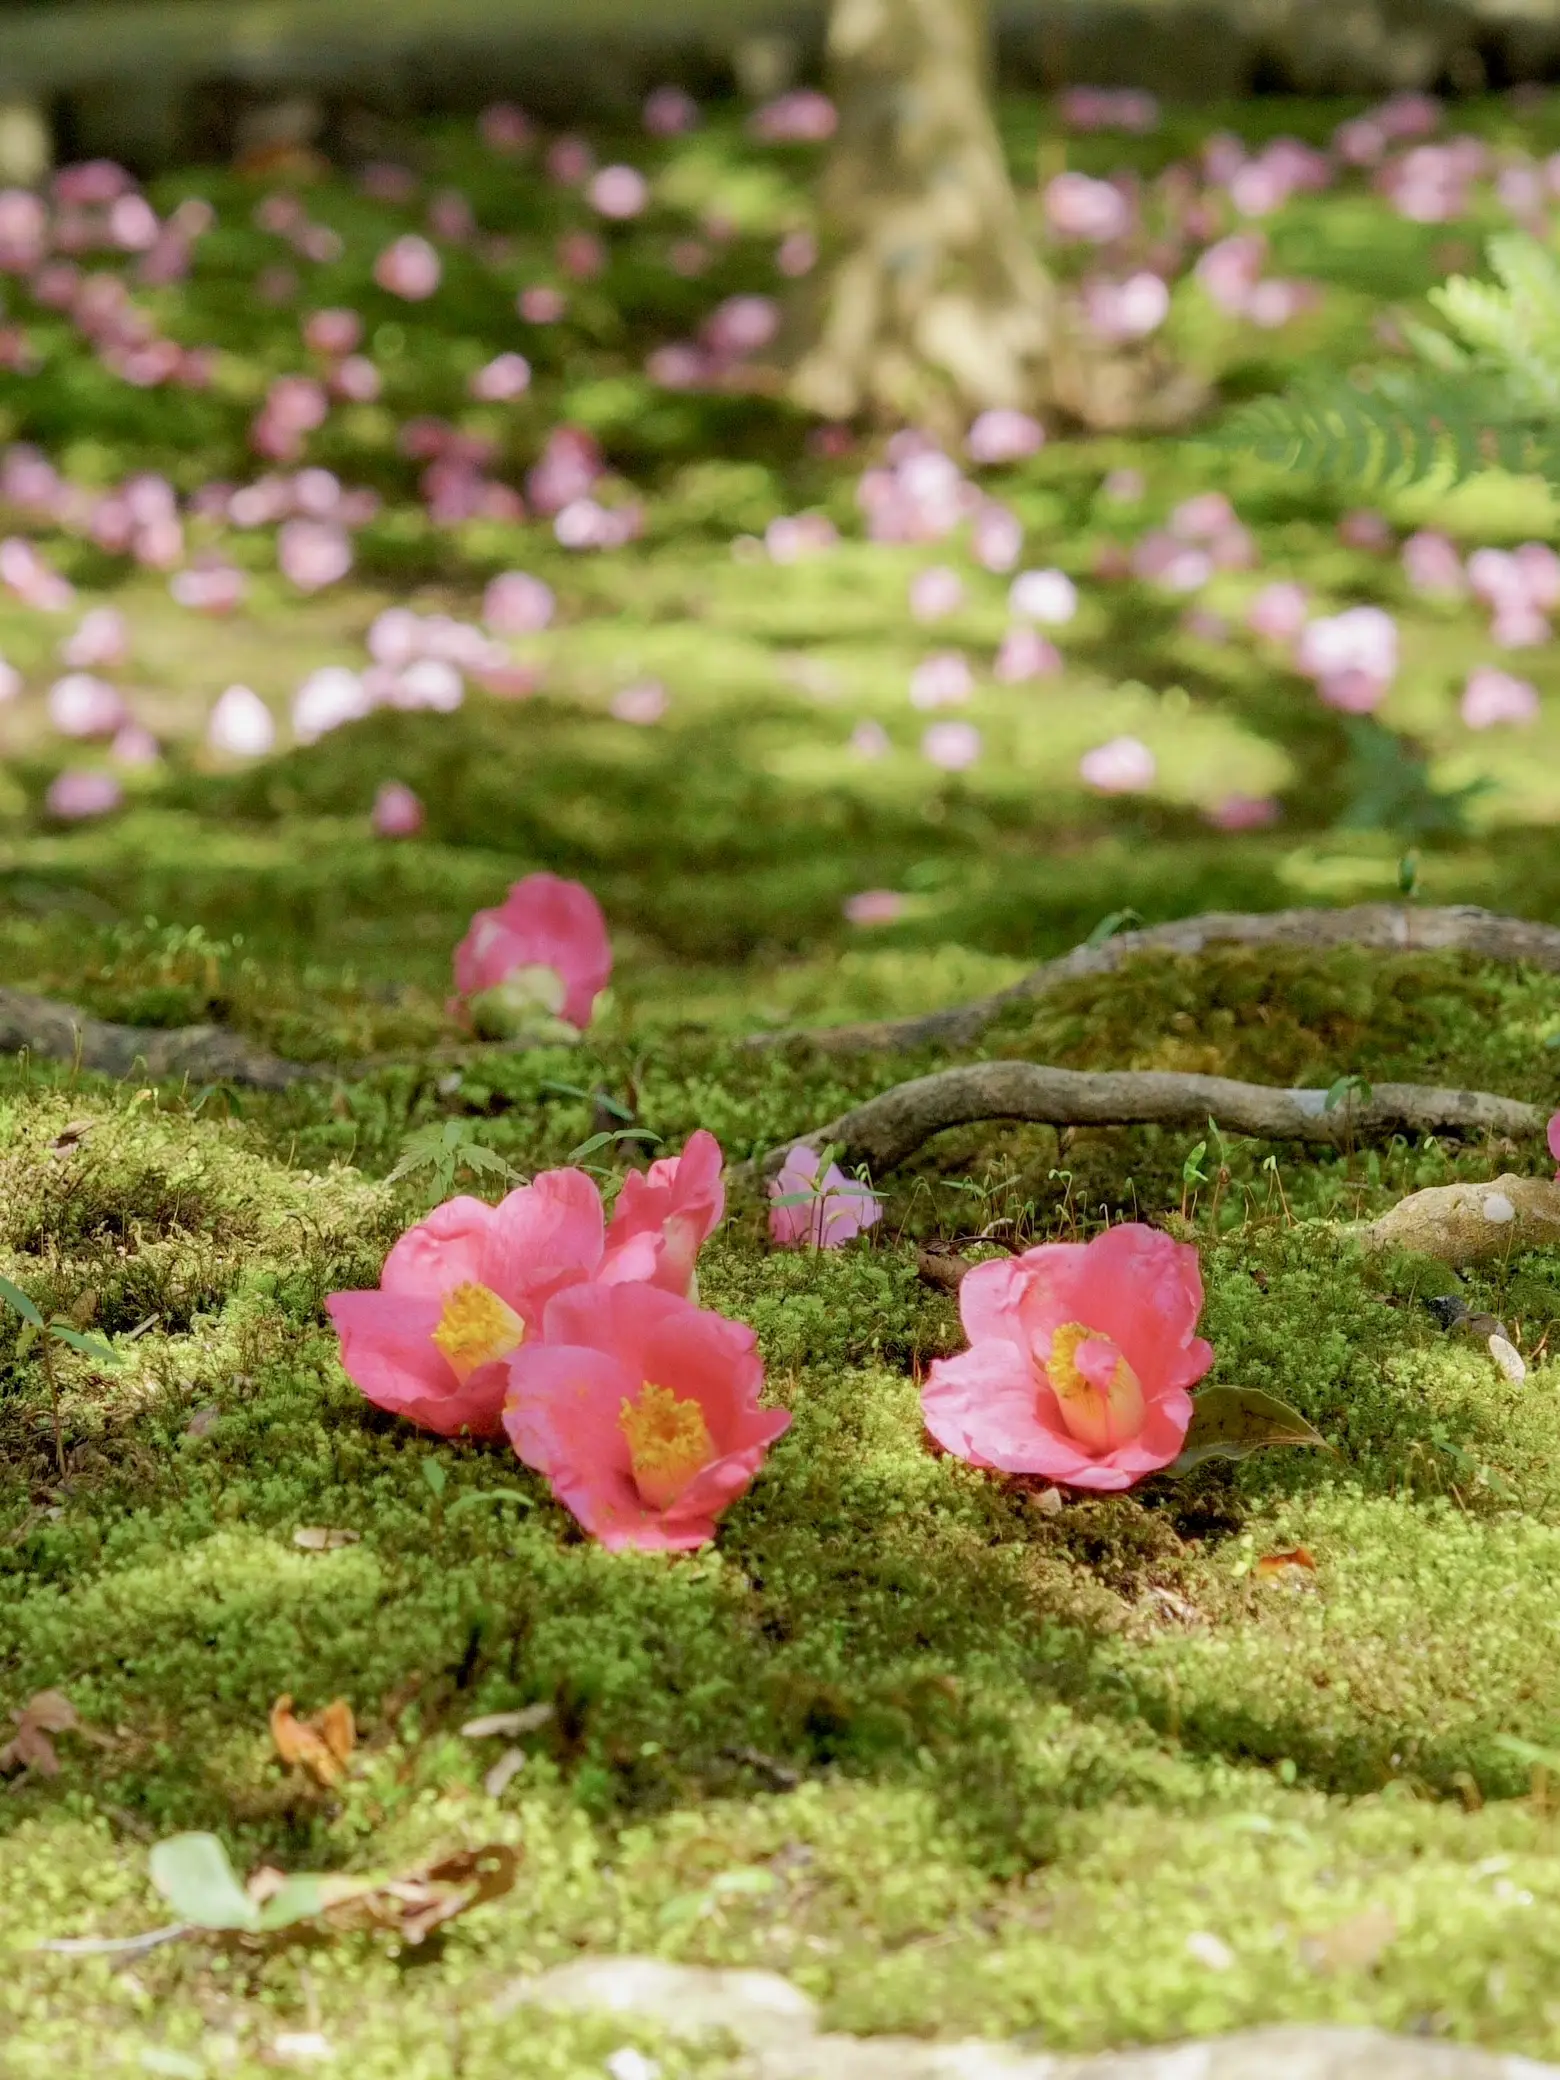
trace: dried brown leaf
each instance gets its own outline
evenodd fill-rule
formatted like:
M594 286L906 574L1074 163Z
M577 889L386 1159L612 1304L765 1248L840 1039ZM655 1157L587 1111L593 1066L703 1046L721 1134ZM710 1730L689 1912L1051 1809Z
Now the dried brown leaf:
M269 1717L272 1736L278 1755L285 1765L302 1769L325 1788L332 1788L341 1780L355 1744L355 1731L350 1707L344 1699L335 1699L325 1711L307 1720L300 1720L293 1711L293 1698L285 1693L274 1702Z
M14 1736L0 1750L0 1773L29 1767L42 1776L55 1777L61 1772L61 1760L49 1735L79 1730L79 1722L73 1707L63 1693L56 1690L46 1690L36 1694L21 1707L12 1709L11 1716L16 1728Z
M1330 1929L1305 1937L1301 1944L1302 1957L1312 1970L1328 1973L1347 1970L1368 1971L1376 1965L1398 1935L1398 1924L1390 1909L1378 1904L1369 1907Z
M1255 1563L1254 1572L1260 1578L1293 1579L1298 1572L1316 1572L1316 1560L1305 1546L1293 1548L1260 1556Z

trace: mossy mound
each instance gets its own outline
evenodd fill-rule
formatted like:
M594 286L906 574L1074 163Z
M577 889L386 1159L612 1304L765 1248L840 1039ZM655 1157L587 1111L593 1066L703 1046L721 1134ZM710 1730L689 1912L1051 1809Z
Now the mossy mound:
M587 1044L442 1072L393 1067L275 1097L103 1086L42 1064L5 1071L4 1276L112 1337L125 1364L61 1359L68 1473L54 1473L47 1396L35 1360L9 1357L0 1390L0 1655L7 1703L64 1688L95 1738L60 1735L61 1775L25 1774L0 1806L6 2074L130 2068L259 2074L286 2032L314 2029L365 2075L591 2074L634 2030L494 2006L510 1979L587 1947L782 1968L844 2029L1003 2034L1080 2048L1286 2017L1362 2018L1552 2053L1560 2046L1550 1993L1560 1922L1542 1754L1560 1726L1552 1615L1560 1572L1560 1408L1541 1354L1551 1272L1534 1258L1467 1289L1516 1323L1537 1366L1520 1388L1423 1308L1413 1265L1368 1266L1327 1217L1373 1211L1414 1183L1479 1173L1490 1153L1431 1144L1323 1158L1232 1144L1222 1206L1193 1203L1219 1378L1278 1391L1322 1430L1329 1453L1284 1452L1049 1513L1028 1492L927 1452L916 1376L959 1339L953 1304L915 1276L916 1235L1088 1232L1101 1201L1180 1218L1184 1139L1147 1132L949 1136L894 1180L877 1238L836 1254L770 1253L757 1204L739 1203L702 1269L705 1301L752 1323L794 1426L710 1553L679 1561L603 1555L504 1451L439 1445L366 1407L341 1374L321 1301L334 1287L370 1282L418 1187L379 1184L412 1125L461 1115L522 1170L560 1159L591 1130L593 1088L632 1099L669 1143L708 1123L737 1155L792 1132L906 1067L749 1052L710 1034L614 1030ZM1354 1067L1539 1093L1552 1086L1560 982L1436 958L1228 956L1141 964L1043 1003L991 1043L1090 1066L1137 1061L1285 1076ZM241 1864L374 1869L489 1839L522 1849L520 1886L418 1953L360 1934L269 1946L176 1943L122 1967L26 1953L35 1939L152 1926L146 1843L186 1827L220 1832ZM301 984L218 946L156 932L107 941L74 993L225 989L235 973L260 1024ZM284 1692L310 1710L345 1694L360 1718L359 1764L336 1792L312 1788L275 1759L266 1713ZM550 1704L500 1795L481 1788L495 1748L458 1732L475 1715ZM336 982L336 1041L403 1013ZM672 2074L703 2072L702 2054L644 2039ZM356 1534L330 1551L295 1543L308 1525ZM1257 1563L1303 1545L1316 1567L1272 1573Z

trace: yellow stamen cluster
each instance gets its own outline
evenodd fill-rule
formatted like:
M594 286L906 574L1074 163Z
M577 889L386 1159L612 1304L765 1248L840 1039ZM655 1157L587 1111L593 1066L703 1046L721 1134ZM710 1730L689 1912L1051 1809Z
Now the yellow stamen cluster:
M664 1509L681 1493L693 1476L715 1457L715 1446L700 1406L696 1400L680 1398L669 1389L645 1381L637 1401L623 1400L618 1424L629 1446L632 1471L642 1502L649 1508Z
M1141 1385L1133 1369L1119 1352L1109 1384L1103 1390L1090 1381L1076 1363L1079 1347L1090 1340L1110 1344L1110 1339L1084 1324L1071 1322L1060 1325L1051 1334L1050 1351L1043 1368L1069 1433L1082 1444L1097 1450L1109 1449L1135 1436L1143 1425L1145 1406Z
M440 1319L431 1339L442 1351L462 1384L480 1367L509 1355L523 1340L525 1332L523 1320L491 1289L473 1281L458 1285L446 1295Z

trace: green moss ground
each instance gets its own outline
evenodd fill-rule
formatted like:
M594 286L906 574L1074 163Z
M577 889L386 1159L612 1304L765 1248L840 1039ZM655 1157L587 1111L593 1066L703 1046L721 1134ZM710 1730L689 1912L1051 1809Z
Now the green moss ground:
M1220 1378L1282 1393L1330 1442L1059 1513L924 1449L915 1378L959 1333L952 1304L915 1278L916 1242L1008 1220L1023 1238L1089 1233L1107 1211L1178 1218L1191 1135L980 1130L948 1135L894 1177L876 1238L837 1257L768 1254L758 1204L738 1201L702 1272L706 1300L754 1324L792 1429L709 1555L673 1563L596 1552L505 1454L436 1445L365 1408L337 1367L323 1296L374 1279L386 1244L425 1202L385 1182L411 1129L459 1116L524 1172L560 1160L592 1131L598 1086L672 1143L707 1125L739 1159L940 1058L838 1061L738 1045L760 1026L911 1011L984 993L1128 905L1149 917L1386 893L1417 838L1425 896L1559 916L1560 708L1524 737L1469 736L1453 714L1463 672L1485 652L1474 614L1409 599L1395 563L1339 546L1340 499L1250 475L1189 442L1060 441L996 485L1030 527L1027 560L1076 570L1196 489L1237 490L1269 568L1401 613L1406 667L1384 715L1398 792L1376 807L1339 721L1242 638L1211 646L1145 589L1090 587L1059 683L976 694L988 757L959 781L921 763L904 678L923 647L995 643L1003 584L976 573L964 616L923 640L904 621L908 575L944 553L863 549L785 572L731 555L730 535L811 503L851 518L849 479L805 454L800 427L754 401L654 400L633 370L678 318L657 246L713 199L739 223L714 287L769 285L758 260L808 208L806 160L761 166L722 126L669 154L658 216L622 238L606 293L538 355L538 405L511 428L515 468L559 413L590 421L654 496L647 542L618 558L568 560L539 529L420 529L388 415L344 414L314 458L387 495L355 585L302 607L262 576L246 612L198 635L139 579L66 543L50 553L135 620L137 701L170 745L121 818L67 833L46 825L40 624L0 603L0 643L37 681L1 718L0 969L6 979L145 1025L219 1018L328 1071L290 1095L104 1085L52 1065L0 1064L0 1273L119 1341L119 1373L63 1361L68 1477L55 1475L44 1380L0 1328L0 1708L58 1685L104 1741L63 1737L64 1772L0 1792L0 2074L261 2074L279 2032L319 2028L360 2080L596 2076L623 2026L495 2014L510 1979L589 1948L784 1969L845 2029L1012 2035L1078 2049L1299 2016L1363 2019L1560 2058L1560 1859L1546 1779L1507 1739L1560 1750L1560 1375L1548 1358L1560 1259L1508 1263L1470 1292L1518 1328L1534 1370L1518 1389L1423 1308L1424 1266L1365 1266L1335 1227L1422 1185L1544 1164L1543 1149L1394 1145L1333 1157L1231 1143L1226 1188L1192 1206ZM1356 1071L1560 1097L1560 982L1438 957L1271 958L1228 952L1076 985L989 1033L985 1052L1321 1084ZM523 1849L518 1889L416 1954L358 1935L254 1949L183 1943L122 1967L32 1953L35 1939L153 1927L147 1844L188 1826L218 1830L240 1863L365 1870L495 1838ZM209 695L242 676L280 704L307 667L360 656L362 628L389 598L468 612L484 577L518 562L559 587L542 699L372 722L236 773L191 748ZM44 336L45 372L5 397L9 434L69 447L76 470L230 468L265 375L295 362L296 311L264 317L239 291L269 247L246 226L255 190L201 169L227 229L168 316L230 355L209 399L134 396ZM534 865L584 877L603 896L619 956L613 998L587 1046L448 1065L448 953L471 911ZM1238 392L1313 356L1357 357L1384 298L1410 305L1483 226L1411 227L1349 192L1297 201L1272 222L1276 265L1332 284L1318 316L1252 351L1181 291L1177 343ZM463 374L510 339L509 297L472 271L437 333L399 307L371 311L395 409L460 412ZM305 1789L274 1761L265 1714L282 1691L310 1710L345 1693L362 1725L361 1765L337 1795ZM487 222L544 251L567 204L430 135L429 173L463 181ZM1393 508L1404 526L1432 511L1468 545L1555 531L1535 487L1501 482ZM309 201L349 242L307 302L358 295L391 213L327 182ZM1076 784L1078 751L1122 727L1155 746L1162 779L1141 801L1101 802ZM467 1718L536 1701L556 1709L496 1801ZM374 844L366 809L384 778L414 784L430 810L422 840ZM1234 788L1281 792L1283 825L1253 838L1212 833L1199 812ZM1076 164L1159 166L1219 115L1145 143L1074 146ZM673 695L657 731L611 723L605 697L651 671ZM840 902L874 884L911 896L899 925L852 935ZM1496 141L1560 144L1560 122L1489 105L1467 118ZM1225 111L1242 129L1326 134L1339 108ZM1101 480L1127 462L1149 475L1142 509L1108 508ZM843 749L857 719L881 719L895 749L874 765ZM1254 1563L1300 1543L1317 1561L1297 1587ZM1473 777L1494 781L1457 830L1441 798ZM1237 617L1259 574L1216 580L1209 603ZM1010 111L1015 165L1033 166L1034 111ZM358 1533L331 1553L294 1546L301 1524ZM659 2045L672 2080L711 2064ZM1554 692L1552 650L1521 666Z

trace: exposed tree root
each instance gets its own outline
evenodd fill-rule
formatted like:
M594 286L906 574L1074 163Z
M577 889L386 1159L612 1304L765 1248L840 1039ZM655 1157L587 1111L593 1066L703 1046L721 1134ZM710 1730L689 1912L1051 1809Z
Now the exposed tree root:
M1542 1133L1547 1114L1538 1107L1488 1093L1406 1084L1377 1083L1368 1096L1345 1097L1329 1109L1325 1091L1277 1088L1204 1075L1163 1072L1083 1072L1016 1061L990 1061L953 1068L905 1082L815 1129L806 1138L815 1145L843 1144L845 1159L881 1176L945 1128L1001 1120L1065 1126L1147 1124L1200 1128L1211 1118L1224 1130L1253 1137L1339 1146L1399 1131L1523 1137ZM780 1147L765 1157L764 1170L771 1175L782 1166L786 1151Z
M1117 935L1098 945L1083 944L1035 969L1008 988L968 1005L898 1020L817 1029L795 1028L752 1036L747 1045L762 1047L802 1040L827 1051L862 1052L937 1044L955 1047L969 1044L1009 1006L1037 999L1075 978L1114 973L1140 953L1198 954L1216 944L1323 950L1349 945L1389 952L1461 950L1485 959L1560 972L1560 927L1499 915L1474 906L1418 907L1371 903L1342 909L1294 909L1265 913L1212 913Z
M78 1062L81 1068L121 1079L136 1074L151 1082L185 1075L203 1082L228 1082L278 1091L319 1072L307 1065L282 1060L237 1034L210 1025L156 1030L97 1020L73 1006L25 992L0 987L0 1051L16 1053L25 1050L42 1058Z

